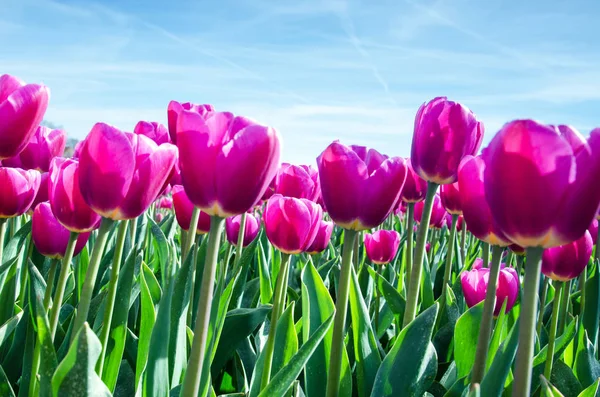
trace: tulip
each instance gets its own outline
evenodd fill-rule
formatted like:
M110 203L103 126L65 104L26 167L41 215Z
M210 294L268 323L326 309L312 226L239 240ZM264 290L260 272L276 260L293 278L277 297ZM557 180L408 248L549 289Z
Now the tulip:
M279 169L276 179L275 193L290 197L303 198L316 202L320 193L318 174L316 170L311 166L303 165L298 166L285 163Z
M75 145L73 149L73 153L71 157L74 159L78 159L81 152L82 147L84 143L84 141L78 141Z
M0 160L6 159L18 155L25 147L35 132L43 118L48 105L49 97L49 92L48 88L42 85L34 84L25 85L21 80L9 75L2 75L0 78Z
M598 220L596 219L594 219L591 224L588 228L588 232L589 232L592 238L593 244L596 245L598 237L598 229L599 231L598 224Z
M17 168L0 167L0 188L2 192L0 195L0 222L4 219L19 216L25 213L31 206L37 194L40 185L41 177L39 171L29 170L24 170Z
M542 265L541 270L543 274L553 280L562 281L568 281L580 275L587 265L591 256L593 247L593 242L590 234L587 230L584 235L579 239L575 241L562 246L550 248L545 250L542 256Z
M70 233L55 217L53 213L49 202L42 202L35 209L32 216L32 239L37 250L44 256L55 259L63 258L67 249ZM90 232L79 234L73 255L78 255L85 246L88 240Z
M442 185L440 191L441 202L443 206L447 212L453 215L461 215L462 213L461 197L458 182L450 184Z
M466 303L469 307L473 307L485 299L490 273L490 268L481 268L482 260L479 258L479 266L474 265L472 270L461 273L461 283ZM502 266L499 275L495 296L496 297L494 311L494 316L498 316L505 300L507 300L506 307L506 312L510 311L514 305L518 296L519 286L519 280L516 271L512 268Z
M160 198L157 203L157 207L161 209L172 209L173 207L173 200L172 198L167 196L164 196Z
M31 215L38 204L43 203L41 202L49 201L49 172L41 173L40 181L40 185L37 193L28 211L28 214Z
M398 250L400 241L400 235L398 232L389 230L379 230L371 234L365 233L364 240L365 248L367 256L371 262L380 265L386 264L392 262Z
M467 108L459 103L448 101L446 97L438 97L421 106L416 114L411 155L411 163L417 174L427 181L442 185L456 182L459 164L463 157L476 154L482 142L484 131L483 124L477 120L475 115Z
M143 213L164 189L171 175L176 158L176 148L170 144L157 145L149 138L143 135L124 133L113 127L98 122L92 129L85 142L80 155L80 165L79 182L82 194L86 202L99 214L106 218L115 219L134 219Z
M210 215L225 218L246 212L259 202L277 170L280 153L279 135L274 129L260 125L242 117L234 117L231 113L211 112L205 120L200 114L190 111L184 110L177 116L177 144L179 148L180 164L183 182L186 193L194 205Z
M65 147L67 136L65 131L57 129L53 130L47 127L39 126L23 150L16 156L2 161L4 166L19 167L25 169L35 169L41 172L48 172L51 160L55 157L63 155Z
M431 215L429 222L429 226L434 227L441 228L445 219L447 213L442 204L442 202L439 194L436 194L434 198L432 210ZM421 221L425 203L422 201L415 204L414 209L414 221Z
M189 230L194 206L187 196L182 185L175 185L172 190L172 199L177 221L182 230L187 231ZM210 215L202 211L201 211L199 216L196 234L205 234L209 232L210 228Z
M257 217L247 212L242 246L245 247L249 245L257 236L260 230L260 223ZM239 215L226 219L226 226L225 224L226 235L229 243L237 247L242 215Z
M170 143L170 138L169 133L166 127L158 122L139 121L134 128L134 134L143 135L149 138L153 141L158 145L165 143Z
M195 104L191 103L180 103L176 101L171 101L168 106L168 130L172 143L177 144L177 130L178 116L183 110L190 111L194 112L205 118L214 110L213 106L208 104L200 105Z
M159 223L164 219L164 215L162 213L158 212L158 214L157 212L155 216L155 220L158 224Z
M407 159L407 174L405 183L401 193L401 198L403 202L410 203L414 203L424 201L427 189L427 182L418 175L414 170L411 163L410 159Z
M321 220L319 226L317 234L314 240L310 246L306 250L306 252L312 255L317 254L322 252L326 249L329 244L334 227L334 223L329 221Z

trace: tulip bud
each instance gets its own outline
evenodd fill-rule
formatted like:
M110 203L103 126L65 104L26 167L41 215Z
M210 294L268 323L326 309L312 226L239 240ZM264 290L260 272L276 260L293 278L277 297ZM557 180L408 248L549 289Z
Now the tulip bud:
M304 165L297 166L285 163L281 165L276 178L276 182L275 193L290 197L303 198L316 202L319 196L320 192L318 177L318 172L310 166Z
M32 219L32 239L37 250L44 256L55 259L59 259L64 257L70 237L70 233L55 217L48 202L43 202L38 205L33 212ZM78 255L85 246L88 240L90 232L79 234L77 240L73 256Z
M440 195L442 204L448 213L455 215L462 215L462 209L460 192L458 182L450 184L442 185L440 191Z
M34 170L24 170L17 168L0 167L0 218L10 218L22 215L29 210L36 196L40 186L41 176L39 172Z
M23 150L16 156L2 161L4 166L19 167L25 169L35 169L41 172L48 172L51 160L55 157L63 155L65 147L67 136L65 131L57 129L53 130L43 126L39 126Z
M425 199L427 188L427 182L418 175L414 170L411 163L410 159L407 159L407 175L405 183L401 193L401 198L403 202L408 203L414 203L422 201Z
M461 273L461 283L466 303L468 307L473 307L485 299L489 279L490 269L481 267L481 260L479 266L475 264L472 270ZM498 316L505 300L507 300L506 308L506 312L510 311L514 305L518 296L519 286L519 278L514 268L508 267L502 267L499 272L499 276L496 291L496 299L494 311L494 315Z
M190 201L185 192L183 186L179 185L175 185L172 189L172 196L173 204L177 221L182 230L189 231L194 204ZM205 234L209 232L210 228L210 216L201 210L197 227L197 234Z
M596 219L594 219L588 229L588 231L590 234L592 238L593 244L595 245L597 244L598 230L598 220Z
M257 217L247 212L246 217L242 247L247 247L257 236L260 230L260 223ZM226 219L226 223L225 227L227 239L229 243L237 247L237 243L239 235L242 215L238 215Z
M333 222L321 220L319 226L317 234L314 240L310 246L306 250L306 252L312 255L322 252L326 249L329 244L334 227Z
M542 261L542 273L553 280L562 281L567 281L572 279L578 277L588 264L593 250L593 242L590 234L587 230L582 238L562 246L555 247L544 250Z
M392 262L398 250L400 241L400 236L398 232L389 230L379 230L371 234L365 233L364 240L365 248L367 256L371 262L380 265L386 264Z
M49 201L49 172L41 173L40 181L40 185L36 195L28 211L28 214L31 215L38 204L43 203L41 202Z
M158 122L139 121L134 128L134 134L143 135L149 138L153 141L158 145L165 143L170 143L170 139L168 131L166 127Z
M168 132L170 136L172 144L177 144L177 129L178 117L180 113L184 110L194 112L205 119L209 114L214 111L214 107L208 104L200 105L195 104L191 103L180 103L176 101L171 101L168 106Z

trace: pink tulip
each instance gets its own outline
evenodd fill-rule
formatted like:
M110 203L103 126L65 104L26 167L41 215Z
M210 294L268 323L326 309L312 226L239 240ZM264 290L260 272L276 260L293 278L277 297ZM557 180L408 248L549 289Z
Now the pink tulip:
M414 203L424 201L427 189L427 182L418 175L414 170L411 163L410 159L406 159L407 167L407 175L405 183L401 193L401 198L403 202L408 203Z
M473 307L485 299L489 278L490 268L474 267L472 270L461 273L461 283L466 303L468 307ZM508 267L502 267L499 272L499 276L496 291L496 299L494 311L494 315L498 316L505 300L507 300L506 312L510 311L514 305L518 296L519 286L519 278L514 268Z
M39 126L23 150L16 156L9 159L5 159L2 163L6 166L17 167L25 169L35 169L41 172L48 172L51 160L55 157L63 155L65 147L67 136L65 131L57 129L53 130L47 127Z
M336 141L329 145L317 160L323 201L332 220L342 228L354 230L365 230L378 226L387 218L400 198L400 194L406 178L407 167L404 159L398 157L388 158L373 149L357 146L348 147Z
M173 206L175 210L176 218L181 229L187 231L189 230L194 206L187 196L182 185L175 185L172 189ZM210 215L202 211L200 213L197 228L197 234L205 234L209 232L210 228Z
M305 165L298 166L285 163L281 165L276 177L276 182L275 193L290 197L303 198L316 202L319 196L320 192L318 176L318 172L313 167Z
M461 197L458 182L450 184L442 185L440 191L440 195L442 204L448 213L457 215L461 215L462 213Z
M17 168L0 167L0 218L10 218L22 215L29 210L37 194L40 185L41 177L40 172L33 170L24 170Z
M462 215L460 215L457 220L456 226L456 230L459 231L461 231L463 226L464 220L464 216Z
M84 141L78 141L75 145L72 156L73 159L79 159L79 156L81 152L82 147L84 143Z
M247 212L242 246L245 247L249 245L257 236L260 230L260 220L252 214L248 213ZM231 245L237 246L237 243L240 229L240 225L242 215L238 215L226 219L226 223L225 227L227 240Z
M595 245L597 244L598 230L598 220L596 219L594 219L588 229L588 231L592 238L594 246Z
M50 203L44 202L38 205L33 212L32 219L32 239L37 250L44 256L55 259L63 258L69 241L70 233L55 217L52 211ZM85 246L88 240L90 232L79 234L77 240L73 256L78 255Z
M180 113L184 110L191 111L197 113L202 117L207 117L210 113L214 111L213 106L208 104L200 105L195 104L191 103L184 103L182 104L176 101L171 101L168 106L168 132L170 136L172 143L177 144L177 129L178 117Z
M392 262L398 251L400 240L400 235L398 232L390 230L379 230L371 234L365 233L364 240L365 248L367 256L371 262L380 265L386 264Z
M99 214L106 218L117 219L133 219L142 214L165 188L171 176L176 158L176 147L167 143L158 145L146 136L122 132L111 126L99 122L94 126L86 139L80 155L80 165L79 182L82 194L87 203Z
M79 179L79 164L77 160L60 158L57 157L51 162L48 186L48 193L49 199L53 213L57 220L67 229L74 232L84 233L96 229L100 223L100 216L93 211L85 201L80 190Z
M553 280L564 281L570 280L579 276L588 264L593 250L593 242L590 234L587 230L580 239L562 246L555 247L544 250L542 261L542 273Z
M41 202L49 201L49 172L41 173L40 181L40 185L37 193L28 211L28 214L31 215L38 204L43 203Z
M160 223L164 218L164 216L161 212L157 212L155 216L155 221L156 223Z
M6 159L18 155L25 147L35 132L43 118L48 105L49 97L49 92L48 88L42 85L34 84L25 85L21 80L9 75L2 75L0 78L0 160Z
M324 251L328 247L334 227L334 223L333 222L321 220L319 226L317 234L314 240L310 246L306 250L306 252L312 255L317 254Z
M318 232L322 215L322 208L310 200L285 197L275 193L268 201L263 217L263 221L265 225L266 234L270 242L283 253L292 254L297 254L307 250L315 239Z
M205 119L198 113L182 109L177 118L177 144L179 148L180 164L184 188L191 201L203 211L213 216L228 217L246 212L259 202L277 171L280 153L280 139L278 134L273 128L262 126L242 117L235 117L230 113L212 112Z
M172 209L173 207L173 201L171 197L165 196L163 196L159 198L157 202L157 207L161 209Z
M433 227L441 228L445 219L447 213L441 203L441 199L439 194L436 194L433 201L432 212L429 224L432 228ZM417 223L421 221L424 204L424 200L415 204L414 211L414 219Z
M493 217L498 227L510 240L524 247L540 247L549 248L563 245L581 238L596 215L600 201L600 185L597 180L600 173L600 129L593 130L587 142L574 128L546 126L531 120L518 120L505 124L483 152L485 164L485 195Z
M450 184L457 180L458 167L463 157L476 154L481 144L484 133L483 124L476 120L476 116L467 108L459 103L448 101L446 97L438 97L421 106L416 114L411 153L411 163L416 173L425 180L439 184Z
M134 128L134 134L143 135L149 138L153 141L158 145L165 143L170 143L169 133L166 127L158 122L139 121Z

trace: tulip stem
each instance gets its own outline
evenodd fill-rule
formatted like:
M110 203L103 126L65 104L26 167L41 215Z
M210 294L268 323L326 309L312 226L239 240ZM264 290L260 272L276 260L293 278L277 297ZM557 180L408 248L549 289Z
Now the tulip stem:
M354 246L359 232L352 230L344 229L344 238L341 268L337 291L333 333L330 355L329 370L326 393L326 397L337 397L339 392L342 362L344 347L344 329L346 321L350 284L350 280Z
M93 291L96 280L99 267L109 235L109 232L114 222L111 218L103 218L101 222L100 228L93 247L89 264L86 273L84 284L81 291L80 299L71 334L71 344L72 344L78 332L87 320L88 313L92 298Z
M525 269L524 290L523 299L521 305L519 332L519 342L516 359L516 367L514 373L514 379L512 396L529 396L530 394L535 332L535 323L537 307L537 293L541 271L541 260L543 252L543 248L539 247L527 248L527 265Z
M52 291L54 285L56 273L57 266L60 261L57 259L52 259L51 264L47 278L47 283L43 303L45 309L47 310L51 301Z
M261 390L265 388L268 384L270 379L273 355L274 353L277 323L284 310L286 302L286 297L289 275L289 270L291 259L291 255L282 252L282 266L280 269L277 277L270 322L268 338L265 349L265 356L261 382Z
M428 260L430 269L431 268L433 264L434 254L438 239L438 234L441 234L441 228L439 231L434 228L432 232L430 243L430 249L428 255Z
M138 248L136 242L137 233L138 221L139 218L136 218L130 221L130 235L132 244L135 250L139 249Z
M564 331L565 326L566 322L566 316L568 311L568 307L570 295L570 291L571 281L564 281L563 294L561 300L559 315L557 332L560 336Z
M557 329L559 307L561 303L561 293L563 289L564 282L554 280L553 284L555 285L555 293L553 303L553 307L551 320L550 327L549 331L550 331L548 343L547 348L547 353L544 371L544 377L549 380L552 370L555 341Z
M57 328L60 310L66 286L68 279L71 262L77 241L78 236L78 232L70 232L70 235L65 254L63 260L56 290L50 315L50 326L51 338L53 341Z
M482 315L478 337L475 360L471 377L471 385L480 384L485 373L490 339L493 322L493 318L496 302L496 296L497 282L499 277L501 257L503 249L495 244L492 248L492 260Z
M375 302L374 321L374 327L375 335L377 335L377 333L379 322L380 300L380 294L379 289L377 286L379 282L376 282L375 288L376 298ZM383 265L376 265L377 267L376 269L379 276L382 276L382 273Z
M182 264L184 263L195 240L198 222L200 215L200 209L194 205L194 207L191 218L190 223L184 243L183 249L181 253L182 259Z
M116 291L118 282L123 250L126 237L127 229L129 222L128 220L121 220L119 226L112 267L108 285L108 290L100 338L102 345L101 353L96 365L97 373L101 377L103 372L104 360L106 353L113 315L116 296Z
M240 228L238 234L236 253L234 265L234 270L233 274L236 273L240 264L242 253L245 234L246 222L247 218L247 214L246 212L241 215L240 224Z
M463 267L465 265L466 255L466 222L463 218L463 221L461 227L461 234L460 247L461 261Z
M427 192L416 241L414 261L411 274L407 295L407 299L403 322L403 327L406 327L416 316L422 270L426 243L434 199L439 185L432 182L428 182Z
M358 232L356 238L354 238L353 261L355 271L358 275L359 269L359 246L360 242L359 242L361 234L362 233Z
M536 331L537 335L541 337L541 330L543 325L543 321L547 291L548 290L549 278L542 275L539 276L543 278L541 288L539 296L540 308L540 315L538 316L537 323Z
M452 265L454 254L454 244L456 232L456 224L458 219L458 215L452 213L452 221L450 231L447 254L446 258L444 278L443 283L441 295L442 301L445 305L446 300L445 296L448 285L452 271Z
M415 203L407 203L407 229L406 250L405 254L406 272L406 285L408 286L410 283L410 277L412 269L413 257L413 246L414 212ZM401 280L399 280L398 285L401 286Z
M197 260L199 248L201 241L202 235L197 233L195 243L193 247L192 268L192 273L190 302L188 306L187 324L191 328L193 328L194 320L194 313L196 292L196 283L198 283L197 276L198 275L197 268L198 260Z
M579 309L580 316L583 316L584 311L585 307L586 282L587 280L587 266L582 272L579 277L578 283L579 281L580 297L580 311Z
M216 216L211 216L210 229L208 237L206 256L202 278L198 308L191 351L185 376L180 396L197 396L199 391L201 374L202 374L208 331L209 320L212 303L216 269L224 219Z
M0 265L3 264L3 255L4 243L6 231L6 218L0 218Z

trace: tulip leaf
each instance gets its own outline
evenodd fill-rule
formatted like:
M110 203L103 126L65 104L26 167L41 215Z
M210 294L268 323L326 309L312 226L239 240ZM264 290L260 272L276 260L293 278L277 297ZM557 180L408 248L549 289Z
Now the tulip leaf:
M171 266L169 258L169 252L168 241L165 235L161 229L151 217L148 217L148 222L150 229L151 234L153 238L153 245L156 251L158 258L160 272L162 279L161 285L165 286L169 277L172 273Z
M11 335L16 328L20 321L23 315L23 312L19 312L3 324L0 328L0 350L4 349L4 344L8 341Z
M367 267L369 273L375 282L376 286L380 293L386 301L391 311L397 316L402 319L403 318L406 302L404 298L400 294L397 289L392 286L387 280L370 267Z
M19 267L17 258L12 263L12 265L9 269L0 291L0 323L4 323L8 320L13 317L14 311L14 306L17 290Z
M541 395L543 397L564 397L562 393L547 380L542 375L541 377L542 392Z
M431 339L437 316L439 305L436 303L425 310L401 331L392 348L381 364L377 373L371 397L392 396L422 396L433 382L437 372L437 355Z
M567 396L577 396L583 389L581 384L575 376L571 368L570 368L561 360L557 360L553 365L550 381L561 393Z
M589 339L586 330L580 327L578 334L577 350L574 369L578 379L583 387L585 388L593 384L600 376L600 362L596 359L594 347L592 343Z
M587 280L585 288L585 304L583 318L583 325L590 339L596 347L600 325L600 283L599 266L595 266L594 275Z
M1 266L0 267L0 276L8 269L12 266L12 261L18 259L21 255L23 253L26 242L31 233L32 221L28 221L15 233L3 249L2 256L0 259ZM1 245L5 242L0 242Z
M600 397L600 378L599 378L591 385L582 391L578 396L579 397Z
M0 395L2 396L11 397L15 397L15 394L10 383L6 374L1 365L0 368Z
M506 339L507 329L508 328L507 321L506 308L508 300L505 299L502 306L499 314L492 334L487 357L486 369L489 369L492 363L498 349L500 345L500 342Z
M498 348L495 355L493 357L491 364L484 377L481 383L481 393L485 396L492 396L501 395L507 378L510 372L511 367L515 358L518 345L518 322L512 328L506 338Z
M430 265L426 257L423 264L423 269L421 281L421 310L428 308L433 305L435 301L434 298L433 286L431 278Z
M273 291L271 281L265 250L261 243L259 247L260 253L258 263L260 283L260 296L262 304L269 304L273 295Z
M156 320L156 316L153 299L146 279L145 271L141 271L139 277L141 287L140 296L141 305L140 324L136 364L135 383L136 389L140 381L141 377L145 370L148 357L152 332ZM143 262L142 267L147 268Z
M454 338L454 348L455 360L457 367L459 378L469 375L474 363L478 338L483 310L484 301L472 307L460 316L456 323Z
M234 309L240 307L245 289L246 285L247 277L252 261L256 254L256 249L261 237L260 233L247 247L243 248L242 254L240 260L239 266L241 270L238 281L234 287L233 294L230 303L229 309Z

